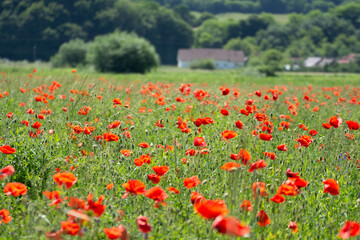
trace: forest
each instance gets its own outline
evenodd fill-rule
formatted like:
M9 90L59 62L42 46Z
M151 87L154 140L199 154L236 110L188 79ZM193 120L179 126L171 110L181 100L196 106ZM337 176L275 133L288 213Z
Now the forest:
M265 8L268 1L263 0L255 1L232 1L234 3L251 3L263 6L259 10L253 12L265 11L269 13L251 14L247 19L220 21L215 14L207 12L208 8L200 8L200 3L205 1L194 1L181 0L177 1L165 0L160 1L100 0L87 1L83 0L65 0L60 2L52 0L4 0L0 6L0 57L12 60L49 60L58 50L61 45L72 39L80 39L86 42L91 41L97 36L117 31L133 33L148 40L155 48L160 57L161 64L176 64L177 51L181 48L222 48L238 50L243 50L250 59L250 64L256 65L268 50L276 50L282 53L285 58L316 56L339 57L352 53L360 53L360 2L335 0L330 1L311 1L307 0L293 1L270 1L273 3L278 2L286 7L282 12L290 12L286 23L278 23L270 13L275 11ZM230 3L230 1L206 1L206 3L214 7L217 3ZM316 7L322 2L330 4L328 9ZM309 6L307 10L294 7L295 2L302 7ZM193 10L204 11L197 15L194 14Z

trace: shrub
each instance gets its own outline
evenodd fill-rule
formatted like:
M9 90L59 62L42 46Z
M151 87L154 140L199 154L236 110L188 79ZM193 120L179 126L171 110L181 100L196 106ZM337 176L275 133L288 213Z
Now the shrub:
M214 61L215 60L209 59L203 59L205 60L201 60L195 61L190 64L190 68L193 69L201 69L212 70L216 69L216 67Z
M122 73L127 72L144 73L159 65L159 57L154 48L148 41L133 34L115 32L113 33L96 37L94 41L90 44L87 58L95 67L99 72L113 72Z
M74 39L76 40L71 40L68 42L62 44L59 49L57 53L51 58L51 62L54 67L75 67L79 65L82 65L86 63L87 46L86 44L83 40L79 39Z

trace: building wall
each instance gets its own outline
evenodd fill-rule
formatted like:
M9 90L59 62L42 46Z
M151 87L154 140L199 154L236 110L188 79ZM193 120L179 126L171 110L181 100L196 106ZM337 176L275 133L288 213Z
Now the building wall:
M214 62L217 69L232 69L242 67L246 66L244 62L236 62L220 61L216 61ZM178 67L181 68L186 68L190 67L191 62L189 61L184 61L178 60Z

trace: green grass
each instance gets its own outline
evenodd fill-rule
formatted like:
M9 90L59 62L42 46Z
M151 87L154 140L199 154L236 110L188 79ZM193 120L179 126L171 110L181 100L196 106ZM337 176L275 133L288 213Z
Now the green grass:
M360 122L360 113L358 105L348 103L351 98L359 95L359 75L351 74L325 75L302 75L282 74L273 78L244 76L241 71L193 71L162 67L147 75L131 74L104 74L85 69L78 69L76 74L71 73L71 69L52 69L45 65L37 65L37 73L32 73L33 66L14 67L1 67L0 92L7 91L10 95L0 98L0 146L9 145L17 150L11 155L0 154L0 169L8 165L13 165L16 171L13 176L0 180L0 188L9 182L21 182L27 186L28 194L21 197L0 195L0 209L8 209L13 220L6 224L0 224L0 239L46 239L45 232L60 230L60 224L68 219L67 214L70 209L64 196L86 199L89 193L94 194L94 201L104 194L105 212L99 217L93 217L89 211L83 212L91 217L88 224L75 220L81 227L84 239L107 239L102 229L122 225L126 227L132 239L143 239L143 235L137 229L136 218L141 215L147 216L152 228L148 239L229 239L212 229L212 220L206 220L194 212L190 199L191 192L196 191L208 199L223 199L226 204L230 214L251 228L250 239L336 239L340 229L347 220L359 221L359 171L355 161L359 158L359 131L349 131L345 121L350 120ZM154 201L144 196L129 196L123 200L125 190L121 185L132 179L139 179L149 189L155 186L146 176L153 173L152 166L169 166L169 170L162 178L158 185L168 193L167 206L153 208ZM279 204L269 201L276 193L279 186L287 180L286 171L288 167L310 183L295 196L286 196L286 202ZM263 158L268 165L249 174L249 165L243 165L235 172L226 172L219 167L230 161L230 153L239 153L240 148L246 149L252 156L251 163ZM266 115L273 125L271 141L263 141L251 134L252 129L261 132L259 125L266 123L257 121L254 113L247 116L239 113L249 98L254 99L257 111ZM52 179L57 168L70 173L72 166L78 180L71 189L58 188ZM187 149L198 149L194 145L195 136L204 137L210 154L190 156L184 155ZM118 142L97 141L93 138L109 131L108 125L116 120L121 121L121 126L110 131L119 136ZM308 134L309 129L316 129L319 133L308 148L295 148L297 137ZM324 186L322 181L328 178L336 179L340 187L340 194L336 196L323 193ZM58 209L49 205L52 201L45 198L42 192L58 190L64 201ZM254 199L251 187L254 182L265 182L268 196ZM340 116L344 120L340 127L327 130L322 127L334 115ZM265 227L258 226L256 215L261 210L265 210L271 219L271 224ZM74 133L69 124L96 127L91 135ZM192 121L208 116L214 120L213 124L202 126L200 134ZM191 189L184 188L184 179L195 175L201 180L201 184ZM41 133L36 139L28 135L34 121L42 122ZM144 154L151 155L151 163L139 167L134 164L134 159ZM186 121L192 133L183 133L177 128L178 116ZM221 133L226 130L233 130L239 135L235 138L224 142ZM244 199L250 200L254 210L246 213L239 208ZM54 100L49 99L47 103L35 101L35 95L54 95ZM188 96L179 92L179 88L182 83L192 83ZM267 93L272 99L273 90L281 91L277 101L265 100L263 96ZM295 221L299 226L299 232L294 235L288 227L289 221ZM199 100L194 97L194 90L205 90L209 95ZM38 114L44 109L53 111L43 120L37 119ZM276 152L277 160L267 159L262 152ZM290 121L290 129L278 131L282 121ZM231 93L224 97L219 89L222 85L228 87ZM279 152L276 147L281 144L287 144L288 152ZM219 111L229 105L229 116L222 116ZM80 109L88 106L92 109L85 115L79 115ZM171 185L181 191L177 195L166 190ZM133 152L128 158L119 152L125 148ZM158 144L173 146L173 151L164 151ZM62 87L48 90L53 81L60 83ZM234 124L238 119L244 123L244 128L240 130ZM122 106L114 107L113 101L116 97L122 101ZM137 145L146 141L151 147L142 149ZM290 113L288 105L296 106L296 114ZM159 119L163 123L164 129L154 126ZM159 97L164 97L164 106L156 103ZM306 132L297 126L301 123L309 128ZM281 119L280 115L289 115L292 121ZM345 137L346 133L354 134L354 139L350 140ZM262 97L250 95L260 89ZM113 182L114 188L108 191L105 186ZM119 222L120 215L117 210L124 211L124 218ZM303 101L304 95L309 95L313 101ZM132 133L130 138L123 136L124 130ZM62 239L77 239L63 233ZM187 100L183 103L175 101L178 96ZM22 119L30 122L29 128L21 123ZM34 116L25 112L30 108L35 111ZM77 157L67 162L65 158L71 155ZM311 111L316 106L320 106L320 112ZM346 151L352 159L343 159ZM70 90L77 90L83 94L73 94ZM10 112L14 113L10 119L5 116ZM344 97L346 101L338 102L339 97ZM187 158L188 162L184 164L181 158ZM23 93L18 88L24 88L27 92ZM238 92L237 99L233 95L234 91ZM18 105L22 102L26 103L25 107ZM145 107L145 113L138 111Z

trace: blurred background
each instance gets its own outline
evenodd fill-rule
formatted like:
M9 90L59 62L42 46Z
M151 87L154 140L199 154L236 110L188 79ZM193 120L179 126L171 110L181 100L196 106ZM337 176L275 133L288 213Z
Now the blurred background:
M250 68L271 76L278 71L360 72L360 61L358 55L360 51L360 0L151 0L33 0L2 0L0 4L0 56L2 65L19 61L34 62L49 62L52 67L82 67L93 66L96 70L104 72L146 72L158 65L170 65L182 67L213 69L220 68ZM180 50L199 49L208 50L202 53L190 51L186 56L188 63L184 65L184 61L179 54ZM244 54L243 59L230 57L237 54ZM215 54L208 49L225 50Z

